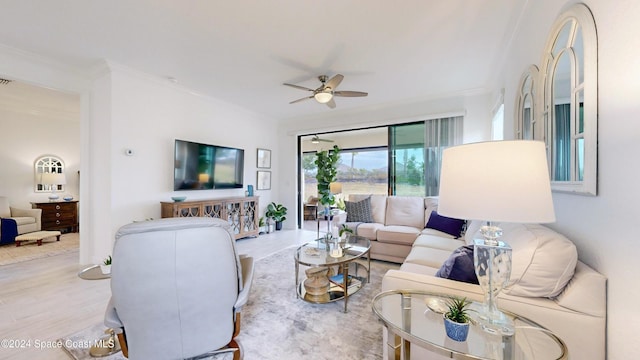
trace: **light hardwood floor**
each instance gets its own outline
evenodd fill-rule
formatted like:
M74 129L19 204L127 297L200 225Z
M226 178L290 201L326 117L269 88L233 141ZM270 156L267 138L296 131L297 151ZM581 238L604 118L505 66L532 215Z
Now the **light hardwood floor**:
M71 359L64 350L50 347L58 339L102 322L104 312L110 295L109 280L83 280L77 277L77 272L87 266L78 265L78 251L60 255L8 265L0 266L0 339L8 339L22 341L26 347L21 349L8 349L4 340L0 349L0 359L56 359L66 360ZM283 230L253 238L241 239L236 242L239 253L251 255L257 260L288 247L299 245L316 238L316 232L303 230Z

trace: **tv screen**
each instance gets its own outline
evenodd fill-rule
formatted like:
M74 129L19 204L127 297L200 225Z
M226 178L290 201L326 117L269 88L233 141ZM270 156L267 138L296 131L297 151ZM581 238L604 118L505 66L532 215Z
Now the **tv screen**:
M185 141L176 139L174 155L174 190L198 190L243 188L244 158L244 150L240 149Z

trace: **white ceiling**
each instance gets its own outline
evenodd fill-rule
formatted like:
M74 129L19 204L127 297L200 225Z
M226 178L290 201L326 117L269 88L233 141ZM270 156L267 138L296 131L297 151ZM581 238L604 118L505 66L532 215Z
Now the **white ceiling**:
M427 99L442 95L481 91L487 88L502 60L501 53L507 45L526 0L462 0L348 1L260 0L230 1L125 0L103 1L69 0L61 1L39 0L3 2L0 26L0 44L41 55L76 67L88 67L104 58L156 76L176 79L181 85L276 119L308 116L357 108L363 109ZM333 110L312 100L290 105L290 101L306 96L307 92L281 85L286 82L312 88L320 86L316 76L323 74L331 76L339 72L346 77L338 89L369 92L367 98L336 98L337 107Z

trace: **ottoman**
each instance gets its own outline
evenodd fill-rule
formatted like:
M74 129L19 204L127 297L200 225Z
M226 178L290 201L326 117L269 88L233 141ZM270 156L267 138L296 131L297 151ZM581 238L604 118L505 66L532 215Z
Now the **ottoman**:
M16 236L15 241L17 247L21 246L21 242L28 241L37 241L37 245L40 246L42 245L42 241L43 239L55 236L57 241L60 241L61 231L38 231L36 232L27 233L20 235Z

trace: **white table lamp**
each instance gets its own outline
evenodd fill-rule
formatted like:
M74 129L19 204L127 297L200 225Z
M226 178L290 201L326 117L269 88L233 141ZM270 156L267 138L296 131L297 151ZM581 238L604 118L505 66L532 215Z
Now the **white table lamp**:
M441 171L438 213L444 216L462 219L488 221L481 229L483 239L474 239L474 266L480 285L485 293L485 308L480 317L482 327L487 331L511 336L514 332L513 324L497 307L495 297L509 281L511 270L511 247L498 239L502 234L502 229L494 224L498 222L523 223L547 223L555 220L544 142L536 141L515 140L476 143L452 147L444 150Z
M58 185L62 185L66 184L66 178L64 173L59 173L56 172L52 173L42 173L41 180L41 184L45 185L49 185L51 189L51 194L49 197L49 201L52 202L58 200L59 197L56 192Z

